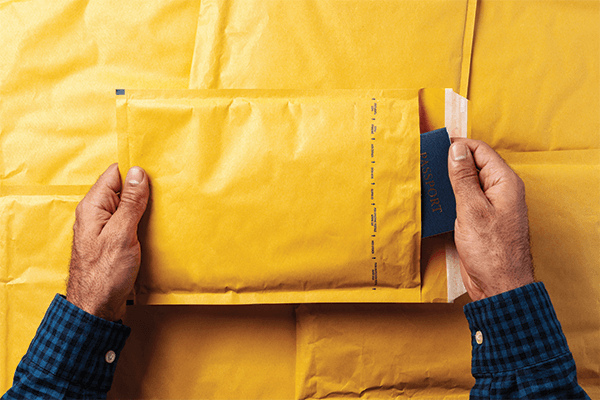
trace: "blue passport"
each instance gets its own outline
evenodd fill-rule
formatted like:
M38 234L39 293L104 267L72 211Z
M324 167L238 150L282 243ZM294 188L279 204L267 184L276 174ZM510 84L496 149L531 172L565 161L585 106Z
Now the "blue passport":
M453 231L456 217L456 203L448 173L448 154L451 143L446 127L429 132L421 134L420 142L421 198L422 238Z

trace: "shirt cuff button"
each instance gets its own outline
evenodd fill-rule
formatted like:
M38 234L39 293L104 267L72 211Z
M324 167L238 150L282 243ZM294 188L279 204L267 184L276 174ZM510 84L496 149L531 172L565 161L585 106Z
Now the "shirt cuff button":
M116 355L114 351L111 350L107 352L105 356L105 361L110 364L114 362L116 358Z
M483 342L483 335L481 331L477 331L475 335L476 343L478 344L482 344Z

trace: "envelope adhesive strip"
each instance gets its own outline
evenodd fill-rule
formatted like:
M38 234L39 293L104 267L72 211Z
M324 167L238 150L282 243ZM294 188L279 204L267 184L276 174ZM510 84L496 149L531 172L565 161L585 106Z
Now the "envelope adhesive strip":
M141 239L143 255L136 296L140 303L259 303L420 301L420 233L419 112L418 90L350 91L205 90L177 91L126 90L124 95L118 95L119 162L122 173L135 164L147 170L151 183L151 200Z

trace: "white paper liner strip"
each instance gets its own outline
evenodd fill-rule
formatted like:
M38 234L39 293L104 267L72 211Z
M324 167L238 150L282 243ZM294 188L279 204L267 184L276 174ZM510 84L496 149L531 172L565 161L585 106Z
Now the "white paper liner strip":
M445 124L451 138L452 137L468 137L468 100L464 97L447 88L445 91ZM454 242L450 239L445 245L446 262L448 302L452 302L457 298L466 292L460 272L460 267L458 254Z

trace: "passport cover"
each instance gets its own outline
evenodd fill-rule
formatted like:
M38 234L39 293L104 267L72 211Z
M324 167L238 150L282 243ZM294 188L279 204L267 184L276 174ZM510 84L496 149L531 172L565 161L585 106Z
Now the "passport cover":
M456 203L448 173L448 154L451 143L446 127L421 134L420 148L421 192L422 238L453 231L456 217Z

